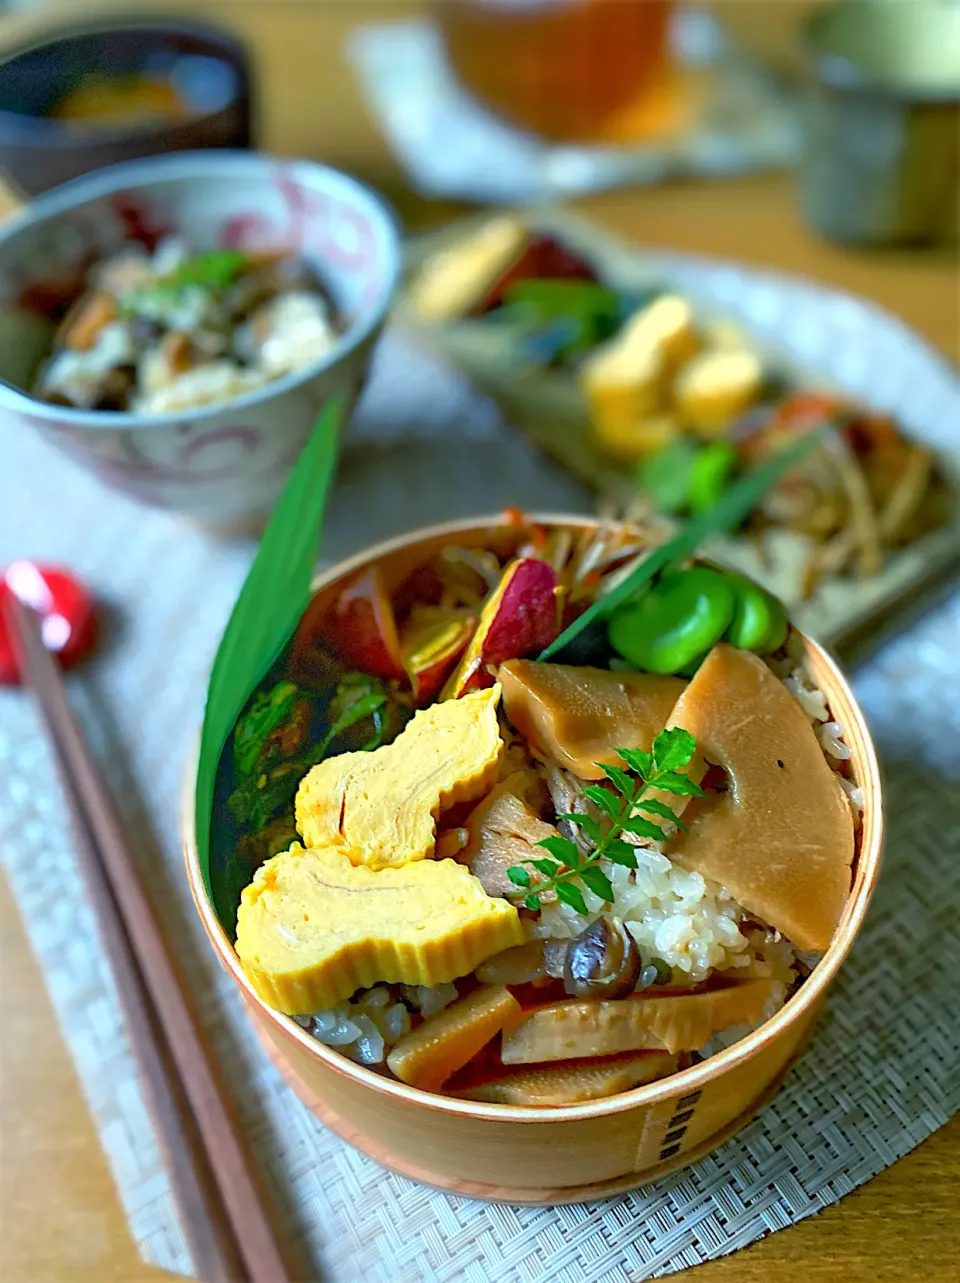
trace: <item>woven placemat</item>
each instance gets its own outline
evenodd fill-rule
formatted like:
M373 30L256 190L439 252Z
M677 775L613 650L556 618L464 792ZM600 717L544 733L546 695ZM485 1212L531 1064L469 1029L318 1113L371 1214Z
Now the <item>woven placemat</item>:
M209 1037L228 1068L250 1136L289 1217L289 1229L333 1283L420 1283L424 1280L601 1282L663 1274L729 1252L834 1202L911 1149L960 1107L960 989L949 966L937 966L936 939L953 938L960 905L960 593L875 657L854 683L874 726L886 773L889 847L875 903L811 1049L775 1100L731 1142L698 1164L639 1192L596 1204L549 1209L490 1206L444 1195L385 1172L322 1128L281 1081L255 1039L236 995L201 936L182 874L177 816L182 764L198 720L208 667L253 547L211 542L170 517L109 493L35 437L0 426L0 563L21 555L68 563L101 592L110 609L107 647L72 684L75 701L141 849L147 876L207 1017ZM67 837L51 761L29 702L16 692L0 692L0 851L109 1159L134 1237L147 1261L185 1274L191 1269L118 1017L110 979ZM388 339L380 351L373 381L342 466L329 517L324 560L423 522L516 504L588 510L587 494L503 427L493 406L440 366Z

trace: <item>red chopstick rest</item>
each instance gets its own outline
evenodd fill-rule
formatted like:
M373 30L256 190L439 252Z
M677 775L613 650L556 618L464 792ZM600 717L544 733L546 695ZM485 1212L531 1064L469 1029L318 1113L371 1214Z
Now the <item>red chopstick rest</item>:
M37 611L41 618L41 632L46 649L55 654L63 668L69 668L85 657L95 645L98 634L98 623L93 599L83 584L63 568L43 567L26 560L18 560L7 566L0 581L0 685L19 685L21 678L3 606L5 599L13 594Z

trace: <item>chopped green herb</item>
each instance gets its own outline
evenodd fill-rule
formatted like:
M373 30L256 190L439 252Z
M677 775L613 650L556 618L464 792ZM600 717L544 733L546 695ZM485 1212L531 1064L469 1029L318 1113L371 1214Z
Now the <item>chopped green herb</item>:
M153 316L177 306L188 292L199 292L210 297L222 294L246 271L252 262L248 253L238 250L213 250L192 255L171 272L148 286L131 290L122 298L122 310L128 314Z
M387 701L386 691L380 681L364 674L349 674L338 687L330 709L336 716L315 754L315 762L322 760L334 739L363 719L369 717L373 719L374 729L371 739L362 746L364 750L373 750L381 745L385 728L383 711Z
M325 757L332 743L348 729L366 719L372 721L372 733L360 750L372 750L379 746L385 734L387 694L381 682L364 674L349 674L338 687L329 709L333 719L321 741L304 752L294 743L287 760L271 765L270 740L292 725L298 701L304 702L303 693L291 682L279 682L268 692L258 694L249 712L238 724L234 739L234 759L238 785L226 802L238 826L257 830L271 820L292 798L304 774Z
M297 687L291 682L283 681L278 683L268 692L261 692L257 694L248 713L238 722L233 739L233 753L235 771L239 779L249 775L259 768L270 735L282 724L290 720L295 702L299 694Z
M623 767L598 763L617 794L599 785L588 785L583 792L612 821L606 834L592 817L576 814L558 816L578 824L595 843L594 849L584 856L573 840L556 834L536 844L548 851L550 858L523 861L541 873L545 880L531 885L529 872L520 865L508 868L507 876L515 885L524 889L523 902L528 909L537 909L544 894L553 891L560 901L584 916L588 912L581 885L609 904L614 900L614 889L601 864L603 859L635 870L637 862L634 846L622 838L623 832L655 841L667 841L668 833L659 825L638 815L640 809L682 828L668 805L646 795L656 789L679 795L702 796L704 791L682 771L689 765L696 748L694 737L681 728L667 728L656 737L650 753L628 748L616 750L625 765L639 777L635 780Z

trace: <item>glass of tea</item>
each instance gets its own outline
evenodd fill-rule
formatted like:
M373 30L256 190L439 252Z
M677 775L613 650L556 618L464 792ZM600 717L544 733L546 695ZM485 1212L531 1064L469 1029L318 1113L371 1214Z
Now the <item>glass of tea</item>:
M512 124L556 142L630 143L673 133L679 122L680 93L668 39L673 0L442 0L435 8L450 65L464 86L490 110Z

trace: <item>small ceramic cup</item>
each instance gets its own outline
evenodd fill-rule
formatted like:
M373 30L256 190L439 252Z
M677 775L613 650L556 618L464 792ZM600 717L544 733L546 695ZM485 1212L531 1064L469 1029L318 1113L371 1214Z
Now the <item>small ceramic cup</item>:
M775 1091L811 1035L828 989L860 929L879 871L883 829L878 768L868 728L846 680L822 647L803 638L808 665L852 751L852 773L865 796L865 808L851 892L830 948L801 988L774 1017L745 1038L707 1060L660 1081L609 1098L556 1108L531 1108L479 1103L421 1091L373 1072L312 1038L296 1021L273 1010L253 990L208 895L197 852L192 768L184 803L182 827L188 879L202 923L215 952L247 1002L256 1029L279 1070L321 1121L378 1162L408 1177L461 1195L507 1202L553 1204L607 1196L657 1178L708 1153L742 1126ZM512 555L523 536L504 516L433 527L374 547L330 569L317 581L311 611L324 611L351 577L376 563L391 592L404 577L447 545L494 549L500 557ZM529 520L546 528L567 528L576 533L597 525L588 518L534 515Z
M841 0L815 12L806 26L806 48L810 64L806 152L799 177L804 215L819 232L842 243L875 246L957 240L960 193L960 6L935 0L912 0L908 3Z
M392 214L379 197L350 176L306 160L283 160L246 152L216 151L178 154L119 165L73 181L25 205L0 226L0 379L0 411L24 430L36 430L107 483L147 503L172 509L206 526L225 531L256 525L269 513L290 468L325 402L335 393L344 394L349 409L363 384L373 347L395 292L401 264L400 237ZM316 268L346 324L338 344L322 359L225 404L157 416L123 412L79 410L43 403L28 394L42 347L50 341L50 324L43 319L45 299L77 289L87 266L132 241L155 244L164 234L182 234L192 248L276 248L301 256Z

